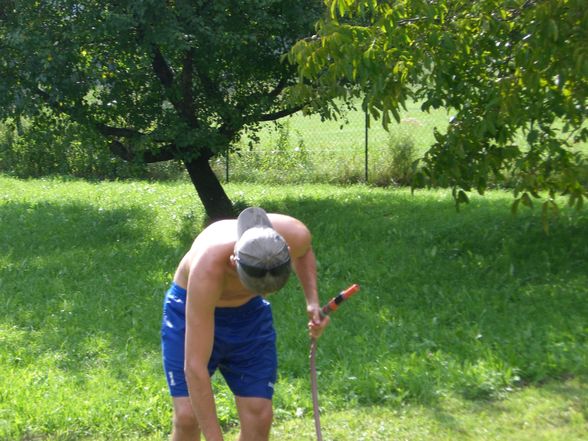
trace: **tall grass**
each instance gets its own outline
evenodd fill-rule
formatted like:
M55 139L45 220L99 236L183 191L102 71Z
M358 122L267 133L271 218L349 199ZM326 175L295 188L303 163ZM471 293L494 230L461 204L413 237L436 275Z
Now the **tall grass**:
M380 416L410 407L432 409L455 397L465 403L499 402L523 387L574 376L583 382L588 372L588 214L563 209L545 235L539 212L525 211L511 217L509 195L493 191L456 214L449 192L386 190L362 186L338 187L323 185L278 186L240 184L226 186L231 197L240 202L294 215L310 226L318 259L320 292L323 302L351 283L362 284L362 291L332 317L332 325L319 342L318 365L322 412L344 418L345 413L380 407ZM159 330L162 298L178 261L202 226L204 215L192 187L183 183L87 183L79 181L43 180L23 181L0 176L0 440L164 439L170 428L171 407L160 363ZM312 412L308 376L308 345L303 297L295 279L272 298L278 336L280 377L275 398L276 424L284 431ZM236 422L233 399L221 378L214 379L220 421L228 431ZM359 437L332 429L336 440L348 441ZM586 403L569 405L588 421ZM579 419L574 427L587 427Z
M293 135L293 126L289 121L276 128L275 137L270 137L265 145L250 149L242 148L230 154L228 166L226 156L219 156L212 163L213 168L218 176L226 182L282 184L320 183L343 184L367 183L385 187L388 186L409 185L414 172L414 162L421 156L413 137L407 134L387 134L387 140L376 148L366 150L358 144L359 138L354 143L334 148L320 149L308 147L307 142L297 130Z

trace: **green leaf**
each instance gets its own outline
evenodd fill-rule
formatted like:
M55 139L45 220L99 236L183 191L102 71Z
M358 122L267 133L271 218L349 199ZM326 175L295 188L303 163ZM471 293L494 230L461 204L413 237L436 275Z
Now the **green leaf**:
M550 18L547 22L548 28L548 34L550 38L554 41L557 41L559 33L557 24L554 19Z
M539 136L539 131L535 129L531 129L528 133L526 138L528 143L531 145L535 143L537 140Z

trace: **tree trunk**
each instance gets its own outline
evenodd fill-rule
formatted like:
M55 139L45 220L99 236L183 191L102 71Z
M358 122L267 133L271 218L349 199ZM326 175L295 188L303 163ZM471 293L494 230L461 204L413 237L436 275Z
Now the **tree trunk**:
M206 155L201 155L197 158L192 160L184 160L184 164L190 176L192 182L204 207L209 220L211 222L222 219L233 218L235 214L232 203L210 166L208 159Z

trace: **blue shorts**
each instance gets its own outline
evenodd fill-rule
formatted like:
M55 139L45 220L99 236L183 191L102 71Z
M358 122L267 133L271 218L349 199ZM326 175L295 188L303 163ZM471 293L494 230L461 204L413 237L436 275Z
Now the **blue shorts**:
M277 375L277 362L276 339L270 303L258 295L242 306L227 308L215 308L214 346L208 366L211 377L218 367L234 395L244 397L253 397L272 398ZM164 301L161 337L164 369L171 395L175 397L189 396L184 370L185 317L186 289L173 283L167 292Z

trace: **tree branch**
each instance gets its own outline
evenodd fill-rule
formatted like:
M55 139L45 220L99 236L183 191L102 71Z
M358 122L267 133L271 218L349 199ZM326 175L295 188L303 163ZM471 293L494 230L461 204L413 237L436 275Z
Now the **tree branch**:
M147 136L139 131L134 129L114 127L101 123L96 123L95 126L98 131L103 135L107 137L137 138L138 137Z
M284 89L287 83L287 79L286 77L282 77L279 81L275 88L268 94L269 97L274 98L278 96Z
M224 104L224 99L221 93L216 85L204 71L200 66L196 66L195 71L202 86L204 93L208 99L215 101L219 104ZM199 58L195 57L195 61Z
M267 93L255 93L247 96L244 101L259 100L265 97L269 98L274 99L283 91L287 84L288 80L286 77L282 77L276 85L274 89Z
M192 78L194 69L193 65L195 50L191 48L185 52L181 77L182 103L182 107L186 113L193 115L194 114L193 103L193 92L192 90L193 82Z
M152 139L153 142L162 144L167 143L161 147L156 152L148 151L142 151L138 153L131 147L132 140L150 137L138 130L126 128L114 127L101 123L95 123L94 126L101 134L110 140L109 148L112 153L121 158L127 161L134 161L140 158L144 162L149 163L165 161L175 159L176 145L166 140L158 140ZM124 138L130 141L125 143L114 138Z
M277 119L291 115L299 111L305 106L300 105L292 108L286 109L271 113L267 114L263 114L259 116L258 121L262 122L265 121L273 121Z
M193 128L197 128L199 125L198 121L193 111L193 100L191 88L192 64L192 58L191 51L188 52L184 61L184 68L181 77L181 92L184 96L179 100L173 87L174 79L174 74L157 45L153 44L153 57L152 66L156 75L165 89L168 98L180 116Z
M174 75L172 70L167 63L160 50L156 45L153 45L153 57L152 66L155 73L158 78L162 84L166 89L170 90L173 85Z
M169 144L165 146L157 152L145 151L138 154L119 141L115 140L110 141L109 148L112 153L126 161L132 162L140 158L141 162L150 163L160 162L175 159L174 151L176 146L173 144Z
M167 139L157 139L153 137L149 134L144 133L138 130L129 128L115 127L102 123L93 123L93 125L103 136L108 137L112 137L132 139L145 138L149 138L153 142L161 144L171 142Z

